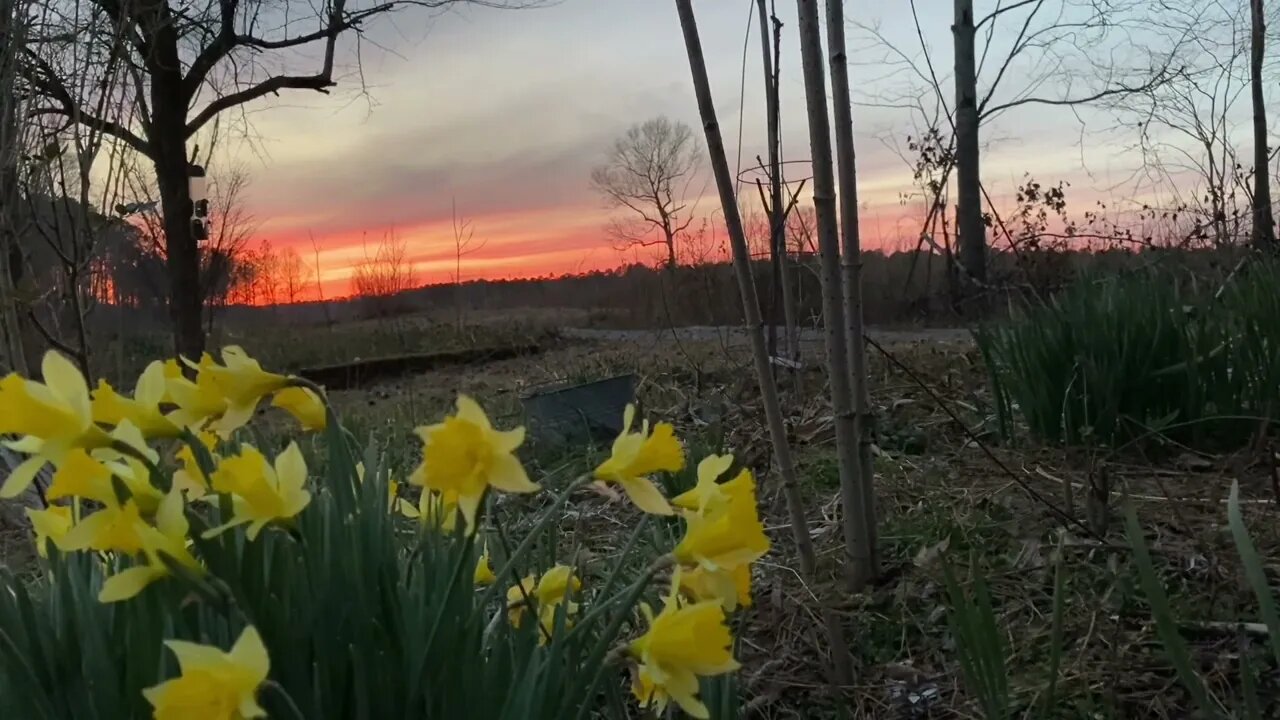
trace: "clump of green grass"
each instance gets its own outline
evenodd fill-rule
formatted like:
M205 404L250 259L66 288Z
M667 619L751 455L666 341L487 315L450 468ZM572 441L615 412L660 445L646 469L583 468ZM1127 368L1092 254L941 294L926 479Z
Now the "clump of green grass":
M1007 435L1012 414L1019 413L1033 436L1053 443L1116 445L1156 435L1192 445L1239 444L1248 440L1280 402L1280 300L1273 291L1280 279L1280 263L1259 260L1238 277L1230 279L1222 292L1166 270L1119 276L1086 278L1048 302L1017 311L1004 323L984 327L975 333L990 373L1001 425Z

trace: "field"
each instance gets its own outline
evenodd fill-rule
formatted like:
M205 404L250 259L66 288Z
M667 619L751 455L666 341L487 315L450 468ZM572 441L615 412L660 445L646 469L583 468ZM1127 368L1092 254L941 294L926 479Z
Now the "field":
M361 355L400 353L536 345L521 356L489 361L484 357L330 393L352 432L375 443L401 473L412 467L418 447L408 429L441 418L459 391L480 398L501 426L522 422L521 397L548 385L635 373L638 399L647 416L673 421L694 458L711 451L732 452L757 471L772 551L759 565L752 608L740 617L740 683L745 717L969 718L977 713L976 701L966 693L950 626L943 563L965 579L974 564L990 586L1017 715L1044 703L1051 643L1063 647L1051 718L1185 717L1189 704L1154 629L1123 530L1123 502L1135 507L1192 657L1212 691L1229 698L1241 654L1262 655L1265 627L1237 625L1254 607L1226 526L1225 498L1232 479L1241 480L1246 520L1264 558L1280 548L1275 512L1277 480L1273 450L1262 444L1226 456L1149 443L1107 452L1040 446L1016 432L1013 442L1001 442L983 359L964 329L876 329L870 359L876 430L875 460L884 574L867 593L848 595L834 577L841 544L832 423L816 334L803 336L804 371L781 375L785 404L825 581L809 587L798 576L747 349L740 331L716 328L651 331L576 330L574 312L474 315L465 329L422 316L307 327L287 335L269 321L228 333L221 340L241 343L268 366L299 370ZM597 571L608 566L639 514L620 499L585 493L564 528L562 549ZM827 682L827 648L817 616L825 604L841 617L858 666L856 686L834 688ZM539 446L524 460L546 474L576 475L588 469L598 451ZM21 573L34 561L24 527L10 519L0 545L6 565ZM1055 584L1060 584L1061 628L1053 628ZM1276 678L1263 674L1264 697L1276 698Z

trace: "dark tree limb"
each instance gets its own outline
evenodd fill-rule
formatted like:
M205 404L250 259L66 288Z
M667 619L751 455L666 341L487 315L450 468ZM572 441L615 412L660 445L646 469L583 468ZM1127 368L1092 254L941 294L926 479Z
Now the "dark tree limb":
M189 138L217 115L230 108L250 102L255 99L287 89L309 89L327 93L328 89L337 84L332 80L331 53L326 61L327 68L319 74L304 76L274 76L254 86L216 98L206 106L187 124L186 134Z

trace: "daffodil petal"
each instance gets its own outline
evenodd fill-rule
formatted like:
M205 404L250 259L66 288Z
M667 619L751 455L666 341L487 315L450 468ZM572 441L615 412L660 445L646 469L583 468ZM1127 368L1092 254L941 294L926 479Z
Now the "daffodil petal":
M541 487L530 480L524 467L514 455L501 453L494 457L489 478L489 484L494 488L501 491L515 493L526 493L538 491Z
M147 566L138 566L119 571L106 579L98 596L99 602L110 603L121 601L134 597L149 585L166 574L163 570Z
M268 675L270 666L267 651L257 630L251 626L247 626L229 652L230 659L238 665L264 678Z
M631 501L641 510L647 513L659 515L669 515L674 514L671 506L652 481L647 478L630 478L618 481Z
M0 488L0 499L10 499L18 496L30 487L39 471L46 463L46 459L38 455L26 459L13 469Z
M456 416L460 419L474 424L487 431L492 429L491 423L481 406L472 398L464 394L460 394L456 400L457 412Z
M296 442L291 442L288 447L275 459L275 468L278 481L282 490L286 488L293 489L301 488L305 484L307 476L307 467L303 456Z
M44 356L41 369L45 385L60 399L72 407L77 416L87 419L90 415L90 403L89 390L86 379L72 362L59 352L50 349Z
M246 425L252 417L257 407L256 402L252 404L229 404L223 414L211 426L220 437L225 438L229 437L233 432Z

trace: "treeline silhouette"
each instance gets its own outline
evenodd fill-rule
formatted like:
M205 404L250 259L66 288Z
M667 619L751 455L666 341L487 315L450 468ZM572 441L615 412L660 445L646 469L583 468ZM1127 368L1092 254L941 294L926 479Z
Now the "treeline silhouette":
M440 315L442 320L452 317L460 306L464 311L499 311L523 308L569 308L587 311L586 322L595 326L623 328L740 324L743 316L737 281L728 262L708 262L665 269L633 264L611 270L524 279L484 280L425 286L376 300L353 298L266 308L229 307L229 321L265 316L299 322L329 322L412 314ZM1010 302L1048 297L1085 272L1119 272L1167 262L1207 275L1225 275L1242 249L1199 250L1146 248L1141 250L1113 249L1098 251L1029 250L992 253L988 287L978 297L961 298L957 293L957 269L941 252L864 252L862 258L864 277L864 315L870 324L946 324L973 320L1008 307ZM816 256L805 254L792 262L798 321L803 325L816 325L822 316ZM782 324L782 310L768 261L754 262L755 277L765 318Z

